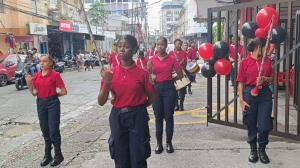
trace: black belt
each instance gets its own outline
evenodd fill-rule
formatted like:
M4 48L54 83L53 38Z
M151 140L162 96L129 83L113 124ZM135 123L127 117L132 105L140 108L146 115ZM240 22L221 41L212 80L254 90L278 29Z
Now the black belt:
M37 102L38 101L46 102L58 99L58 95L54 96L45 98L37 98Z
M267 89L268 88L269 90L269 86L258 86L259 89ZM249 87L254 88L257 86L255 85L247 85L244 87Z
M174 84L174 83L171 79L170 81L156 82L154 83L157 85L163 85L170 84L170 83Z
M141 105L133 107L128 107L120 108L116 108L116 109L121 111L122 113L126 113L140 110L140 108L141 110L143 106L144 108L144 104Z

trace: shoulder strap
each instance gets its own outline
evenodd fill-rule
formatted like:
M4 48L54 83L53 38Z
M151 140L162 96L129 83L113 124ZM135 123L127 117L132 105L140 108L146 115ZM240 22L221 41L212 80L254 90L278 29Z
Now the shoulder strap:
M118 58L117 60L118 55L116 55L115 58L119 66L119 63L120 65Z
M141 64L142 68L144 68L143 63L141 59L139 59Z
M176 53L175 50L173 51L176 58L178 62L180 62L179 58L178 58Z

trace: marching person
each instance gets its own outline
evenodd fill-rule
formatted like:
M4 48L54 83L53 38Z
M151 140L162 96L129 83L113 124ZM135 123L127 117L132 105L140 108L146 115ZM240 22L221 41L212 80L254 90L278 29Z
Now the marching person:
M197 57L197 51L196 42L196 38L192 44L191 42L191 47L188 49L191 54L192 54L191 58L196 61ZM196 79L196 75L191 77L193 77L193 80L191 81L196 82L195 77Z
M156 46L156 43L153 43L151 46L151 48L148 52L149 59L150 59L154 56L158 54L158 52L159 51L155 50Z
M48 55L42 55L40 58L41 72L37 73L33 78L29 75L26 76L26 80L29 90L33 96L37 96L37 108L40 125L43 135L45 142L45 155L43 159L40 164L41 166L45 166L49 164L49 162L51 166L56 166L60 164L64 159L64 158L61 152L61 138L59 124L60 126L60 102L58 98L67 94L67 91L64 83L59 73L55 72L50 68L53 64L52 58ZM51 153L52 143L55 149L55 155L53 160ZM61 90L58 94L56 90L58 88ZM34 88L36 88L37 94L34 92Z
M180 65L176 58L166 53L167 44L167 39L164 37L160 37L157 41L157 46L158 54L150 59L150 60L147 64L147 69L150 73L152 71L157 76L155 80L155 86L157 94L158 100L153 104L153 108L155 116L156 126L156 130L157 146L154 153L158 154L162 153L163 149L162 141L163 129L163 121L165 118L166 124L166 134L167 136L166 141L167 145L166 147L168 153L173 153L174 151L172 144L172 140L174 129L174 116L173 118L176 96L177 93L174 85L174 81L181 79L183 75ZM172 73L174 69L178 75L174 78L172 78Z
M257 147L257 132L259 136L258 141L259 147L258 151L260 160L263 163L269 163L269 159L265 151L266 147L268 143L269 132L273 129L273 118L271 117L272 111L272 94L270 90L268 85L274 82L275 71L272 67L272 63L270 58L268 57L265 58L265 62L263 66L262 76L258 77L262 62L262 58L266 43L266 39L260 37L256 38L249 43L247 47L248 51L253 52L251 56L241 61L238 75L237 80L239 83L239 89L240 101L241 107L243 111L243 120L244 124L248 126L248 142L251 148L251 152L249 158L248 158L250 162L258 162ZM251 95L251 90L256 87L256 84L259 84L259 95L255 97Z
M147 67L147 63L148 61L146 57L145 59L144 52L142 51L140 51L138 57L139 59L137 61L137 66L139 66L143 68L144 69L148 68Z
M27 55L24 61L25 65L28 71L29 69L32 77L33 76L34 76L36 68L37 63L38 65L38 60L33 56L33 52L30 50L28 50L27 53Z
M180 39L176 39L174 42L175 49L169 53L172 56L180 63L182 69L186 71L187 60L187 56L186 51L182 50L182 41ZM175 106L174 110L177 111L184 111L183 103L184 103L186 91L186 87L182 87L178 92L179 94L177 94L176 95ZM178 100L181 102L178 105ZM178 95L179 95L179 99L178 96Z
M112 159L114 159L116 168L147 168L147 158L149 158L151 154L150 141L149 127L148 123L149 119L148 113L146 108L155 102L157 98L154 85L150 81L150 75L148 71L136 65L133 56L138 51L138 43L135 37L130 35L126 35L121 37L117 45L117 50L119 55L122 60L119 65L110 70L105 68L100 74L103 78L100 92L98 98L98 103L102 106L107 102L110 89L115 95L114 99L111 103L113 106L110 115L109 120L111 132L111 135L108 142L111 156Z
M189 45L186 41L183 46L183 48L186 53L187 59L187 63L192 62L197 62L196 59L195 60L191 52L189 52L188 47ZM187 70L186 73L189 78L191 82L194 82L195 78L195 76L191 75ZM188 93L191 94L192 94L191 87L192 86L191 83L188 85Z
M119 66L121 62L121 58L118 56L117 51L116 49L116 52L111 54L110 55L108 62L109 64L109 69L113 68L114 67ZM117 43L115 43L114 44L117 48Z

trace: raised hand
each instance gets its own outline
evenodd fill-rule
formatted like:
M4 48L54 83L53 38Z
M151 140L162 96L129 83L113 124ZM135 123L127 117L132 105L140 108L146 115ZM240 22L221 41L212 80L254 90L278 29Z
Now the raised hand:
M109 84L112 80L113 76L113 72L108 69L109 68L104 68L104 69L100 71L100 73L102 77L105 82L109 82Z

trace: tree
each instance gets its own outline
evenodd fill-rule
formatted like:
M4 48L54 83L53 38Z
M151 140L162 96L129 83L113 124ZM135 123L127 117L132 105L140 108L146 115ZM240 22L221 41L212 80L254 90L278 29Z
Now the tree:
M90 5L90 9L88 11L88 15L90 19L90 23L94 25L101 25L99 24L103 23L107 24L106 20L108 19L108 14L109 14L106 10L105 5L99 2L100 1L95 1Z
M212 32L214 39L215 42L218 42L219 41L218 38L218 24L216 24L218 23L214 24L212 28ZM220 33L221 37L220 41L222 41L223 39L223 29L224 25L223 27L223 22L221 22L221 32Z

